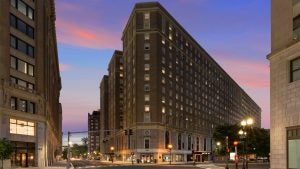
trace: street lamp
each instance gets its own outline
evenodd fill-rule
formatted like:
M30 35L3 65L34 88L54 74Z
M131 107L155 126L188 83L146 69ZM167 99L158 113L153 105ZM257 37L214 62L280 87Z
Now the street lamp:
M170 157L169 164L171 165L172 158L171 153L172 148L173 148L172 144L168 144L168 148L170 153Z
M254 121L252 118L247 118L249 119L243 120L241 121L241 125L243 128L243 130L240 130L239 133L242 137L243 138L245 139L244 146L245 156L243 162L243 169L246 169L244 168L248 169L248 164L247 149L247 137L248 139L247 134L248 128L249 128L253 125ZM246 166L245 168L244 160L246 160Z
M111 158L113 164L113 156L115 148L112 146L110 147L111 153Z

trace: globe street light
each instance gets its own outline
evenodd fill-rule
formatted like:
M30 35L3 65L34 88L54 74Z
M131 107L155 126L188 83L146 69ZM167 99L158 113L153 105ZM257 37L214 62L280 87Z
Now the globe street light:
M172 156L171 151L173 147L172 144L168 144L168 148L170 153L170 158L169 163L171 166Z
M246 164L246 169L248 169L248 164L247 149L247 137L248 139L247 134L247 132L252 125L253 125L254 121L252 118L247 118L249 119L243 120L241 122L241 126L243 127L243 131L242 129L239 133L240 134L245 138L245 143L244 143L246 158L245 156ZM244 162L243 165L243 169L245 168L244 166Z
M111 153L111 158L113 164L113 156L115 148L112 146L110 147Z

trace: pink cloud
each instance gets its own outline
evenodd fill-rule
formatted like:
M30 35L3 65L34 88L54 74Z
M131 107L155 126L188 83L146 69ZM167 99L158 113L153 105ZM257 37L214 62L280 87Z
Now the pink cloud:
M75 46L98 49L121 49L121 33L119 32L115 32L101 28L94 29L82 26L85 24L80 25L80 26L72 23L65 20L59 19L58 18L56 22L57 32L58 42Z
M69 71L71 67L70 65L66 64L64 64L60 63L59 66L60 72L62 72Z

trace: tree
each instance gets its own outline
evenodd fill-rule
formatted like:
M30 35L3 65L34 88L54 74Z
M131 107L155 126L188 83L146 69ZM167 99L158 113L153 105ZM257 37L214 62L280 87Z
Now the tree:
M82 139L81 137L81 140L83 144L83 145L87 145L88 141L88 138L87 137L83 137Z
M2 161L1 169L3 169L3 162L5 159L9 159L13 151L12 145L11 145L10 141L9 141L5 138L4 138L0 140L0 153L1 163Z

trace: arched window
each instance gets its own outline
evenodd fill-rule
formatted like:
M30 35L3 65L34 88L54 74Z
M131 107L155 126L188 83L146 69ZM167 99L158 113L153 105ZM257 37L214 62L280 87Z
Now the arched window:
M191 135L188 135L188 150L191 150Z
M165 148L168 149L168 145L170 142L169 132L167 130L165 133Z
M181 138L181 134L178 134L178 150L181 150L181 145L182 143Z

